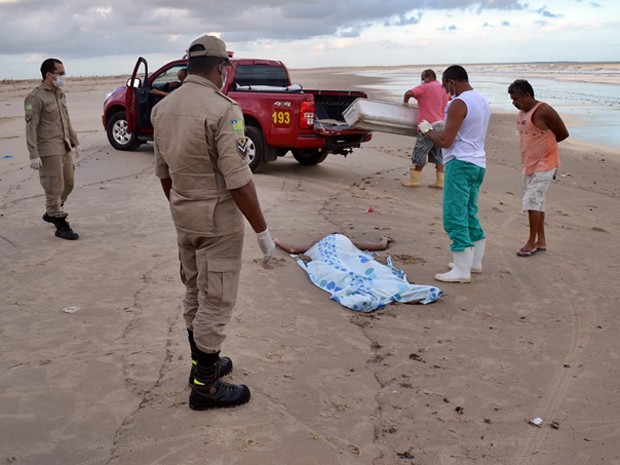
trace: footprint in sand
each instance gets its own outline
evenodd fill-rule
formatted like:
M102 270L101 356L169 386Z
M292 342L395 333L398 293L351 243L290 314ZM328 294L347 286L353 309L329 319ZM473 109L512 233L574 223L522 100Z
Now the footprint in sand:
M423 264L426 262L423 258L411 256L412 255L402 254L393 254L395 255L391 255L392 259L400 263L407 264Z
M272 270L279 267L283 266L286 262L287 260L282 258L276 257L272 257L267 263L263 263L263 259L261 258L255 258L253 261L264 269L267 270Z

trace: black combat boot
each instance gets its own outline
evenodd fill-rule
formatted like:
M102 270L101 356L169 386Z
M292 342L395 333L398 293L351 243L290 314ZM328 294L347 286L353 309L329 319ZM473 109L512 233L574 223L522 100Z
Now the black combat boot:
M69 240L77 240L80 236L72 230L69 224L66 219L66 216L61 218L54 218L54 223L56 227L55 235L57 237Z
M194 378L195 368L197 364L197 353L198 349L195 343L193 336L193 331L187 329L188 337L191 350L191 362L192 364L189 377L189 386L193 388L194 382ZM220 375L221 377L226 376L231 373L233 369L233 365L232 360L228 357L219 357L219 351L218 353L218 361L215 363L219 365Z
M208 354L198 350L196 354L197 356L197 363L195 367L193 385L189 400L189 405L192 410L203 410L211 408L231 407L243 404L248 402L250 398L250 389L245 385L235 385L227 383L221 379L220 365L217 362L218 358L218 354Z
M54 224L56 219L56 218L53 217L47 214L47 212L46 211L42 217L43 221Z

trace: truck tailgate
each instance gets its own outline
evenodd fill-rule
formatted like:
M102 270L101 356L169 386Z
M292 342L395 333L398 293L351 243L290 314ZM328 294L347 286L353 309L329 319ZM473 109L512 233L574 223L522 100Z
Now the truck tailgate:
M351 128L344 118L343 113L357 98L366 98L366 93L355 91L325 90L304 90L304 92L313 95L315 104L315 114L314 131L318 134L327 136L337 134L357 134L368 131Z

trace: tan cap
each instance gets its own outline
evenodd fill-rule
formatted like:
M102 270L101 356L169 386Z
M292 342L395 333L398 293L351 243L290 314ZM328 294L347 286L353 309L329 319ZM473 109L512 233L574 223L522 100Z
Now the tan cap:
M226 48L225 43L220 39L214 36L204 35L194 40L190 45L189 50L196 45L202 45L205 50L197 50L190 52L188 50L188 58L207 56L218 57L229 61L229 57Z

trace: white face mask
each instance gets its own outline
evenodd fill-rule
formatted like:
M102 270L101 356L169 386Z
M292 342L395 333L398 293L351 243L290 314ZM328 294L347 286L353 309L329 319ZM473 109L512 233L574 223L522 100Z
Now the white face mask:
M58 88L61 88L64 84L66 80L66 75L62 75L60 76L56 76L56 78L53 82L54 86Z
M222 84L220 88L220 90L224 90L225 82L226 84L227 74L227 67L225 66L223 67L222 80Z

